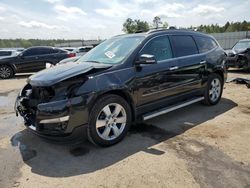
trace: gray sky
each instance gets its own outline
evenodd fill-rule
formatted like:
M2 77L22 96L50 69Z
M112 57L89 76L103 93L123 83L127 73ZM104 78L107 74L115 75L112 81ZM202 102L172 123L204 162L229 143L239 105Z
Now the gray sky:
M201 24L225 24L226 21L250 21L250 0L209 0L205 1L191 0L180 0L176 1L166 0L102 0L0 0L0 38L39 38L48 39L52 38L79 39L88 39L107 38L122 33L122 25L126 18L139 19L151 22L154 16L160 16L163 21L167 21L170 25L180 27L197 26Z

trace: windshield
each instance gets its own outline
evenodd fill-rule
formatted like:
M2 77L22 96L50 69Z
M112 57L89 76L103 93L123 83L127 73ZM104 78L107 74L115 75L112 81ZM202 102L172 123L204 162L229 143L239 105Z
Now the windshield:
M119 64L140 44L144 37L142 36L130 36L126 37L123 36L119 37L115 37L107 40L100 44L96 47L90 51L78 60L77 62L87 62L85 61L94 62L108 64Z
M250 41L241 41L237 43L233 48L233 50L243 50L249 48L250 48Z

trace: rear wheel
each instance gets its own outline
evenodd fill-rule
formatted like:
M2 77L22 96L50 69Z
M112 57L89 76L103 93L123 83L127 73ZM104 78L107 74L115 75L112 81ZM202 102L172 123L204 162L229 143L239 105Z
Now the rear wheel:
M205 88L204 99L204 103L208 105L214 105L218 103L220 101L223 89L223 82L221 76L217 74L211 74L208 79L208 82L206 90Z
M89 119L88 132L88 138L92 143L103 146L109 146L117 143L123 139L126 135L128 131L131 124L131 111L130 107L126 101L122 97L115 95L106 95L98 100L93 107L91 111Z
M14 76L14 72L10 66L6 65L1 65L0 68L0 78L5 79L6 79L10 78Z

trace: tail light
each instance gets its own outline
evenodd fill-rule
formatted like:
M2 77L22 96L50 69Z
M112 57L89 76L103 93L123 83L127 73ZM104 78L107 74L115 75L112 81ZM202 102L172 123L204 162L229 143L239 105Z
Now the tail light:
M77 55L74 53L69 53L68 55L69 59L71 57L75 57Z

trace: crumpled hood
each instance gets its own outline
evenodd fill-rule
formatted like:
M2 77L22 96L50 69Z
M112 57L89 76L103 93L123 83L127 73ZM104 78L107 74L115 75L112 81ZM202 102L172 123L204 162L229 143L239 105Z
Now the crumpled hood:
M27 82L33 86L50 86L57 83L70 78L87 72L93 69L97 69L108 68L112 65L95 63L84 62L82 63L69 63L53 67L39 72L33 75L28 78Z
M228 49L230 50L225 50L225 51L227 55L234 54L235 55L241 53L243 53L247 50L245 49L238 49L240 50Z

